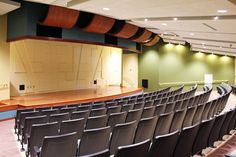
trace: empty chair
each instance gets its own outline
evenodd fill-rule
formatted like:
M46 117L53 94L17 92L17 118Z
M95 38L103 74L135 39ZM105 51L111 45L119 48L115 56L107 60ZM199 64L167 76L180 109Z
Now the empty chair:
M69 113L61 113L59 114L54 114L50 115L49 120L49 122L58 122L60 124L63 120L67 120L70 119Z
M183 122L183 126L181 127L187 127L192 125L192 123L195 113L197 109L197 106L193 106L188 108Z
M142 119L139 121L136 132L134 140L134 143L138 143L148 139L151 139L152 140L158 118L156 115L155 117L153 117Z
M121 106L111 106L113 107L108 107L107 109L107 113L108 115L113 113L117 113L121 111Z
M144 106L144 107L148 107L153 106L154 101L152 100L148 100L150 101L145 101Z
M107 109L105 108L101 108L97 109L92 109L90 113L90 117L97 116L106 115Z
M143 109L144 107L144 102L137 102L139 103L135 103L133 109Z
M153 103L154 106L160 105L161 99L159 98L157 99L155 99Z
M226 114L222 114L217 116L216 115L215 120L213 126L209 135L208 142L208 146L214 146L214 142L220 139L220 128L222 127L224 120L226 116Z
M35 108L35 111L37 111L41 112L43 110L50 110L52 108L50 107L38 107L40 108Z
M85 110L83 111L76 111L72 112L71 117L71 119L77 119L84 118L86 122L88 117L89 117L90 111L89 110Z
M189 99L185 99L181 101L183 102L182 103L181 108L184 109L188 107L188 105Z
M22 141L21 139L22 150L24 150L23 145L24 144L28 143L27 142L27 135L29 135L31 130L32 125L35 124L43 124L48 122L48 118L45 114L44 116L28 117L25 118L25 121L24 128L22 128Z
M200 123L202 119L202 114L204 110L205 106L205 103L197 105L197 107L193 120L192 125L197 124L195 123Z
M20 116L21 113L24 112L34 111L35 110L31 108L29 109L18 109L16 113L15 121L14 130L15 128L15 132L16 134L16 129L18 129L18 127Z
M90 154L89 155L79 156L80 157L110 157L110 154L109 149L107 149L96 153Z
M161 114L158 118L158 119L155 130L154 135L153 139L154 138L157 136L159 136L164 134L168 134L170 129L174 113L175 112L169 112L171 113Z
M223 139L223 136L229 134L228 129L229 125L231 122L232 116L233 118L234 110L231 110L226 113L226 117L225 117L224 121L220 130L220 138Z
M115 157L147 157L147 156L149 149L151 141L150 140L147 140L143 141L139 143L134 144L125 146L122 146L118 147L118 150L116 154L115 153Z
M164 113L165 111L165 105L157 105L155 111L154 115L159 115Z
M36 124L32 125L32 126L31 130L30 135L27 136L28 140L27 144L27 149L26 156L28 157L30 153L30 156L32 157L36 156L36 153L34 149L34 146L36 146L40 148L42 146L43 138L46 136L51 136L58 135L59 125L59 123L57 122L52 122L54 123L40 124Z
M236 125L236 108L232 109L234 110L234 113L231 120L230 119L230 123L228 127L228 134L231 130L235 129Z
M126 105L122 105L122 107L121 111L123 112L124 111L128 111L133 109L134 105L135 104L124 104Z
M151 106L149 107L145 107L143 110L141 118L146 118L154 116L155 110L155 106Z
M79 150L78 155L80 156L87 155L99 152L105 150L109 148L109 144L110 132L111 131L109 126L107 127L102 128L87 130L85 130L81 139L79 146Z
M128 104L128 100L120 100L119 102L118 100L118 105L124 106L122 105Z
M60 110L60 109L68 107L65 105L61 105L59 106L52 106L52 109L56 109Z
M134 104L136 101L136 99L129 99L128 102L128 104Z
M142 109L135 109L137 110L132 110L128 111L127 118L126 117L126 122L139 121L141 117L142 113Z
M203 110L201 120L207 120L208 118L208 114L211 107L212 102L210 101L206 103L205 102L205 106Z
M112 131L116 124L120 124L125 123L126 118L127 114L127 112L121 112L119 113L114 113L110 114L108 120L108 124L107 125L111 127L111 131Z
M86 129L92 129L105 127L107 123L108 118L107 115L101 115L103 116L88 117L86 124Z
M80 105L82 106L78 106L77 111L84 111L91 110L92 106L90 105Z
M71 113L77 110L77 107L67 107L69 108L64 108L60 109L60 113L69 113L70 116L71 114Z
M184 128L183 129L180 134L178 139L174 153L174 156L179 157L190 157L192 153L192 147L196 136L199 128L199 124L197 124L192 126Z
M75 132L77 133L77 138L80 139L81 139L83 131L84 131L85 121L85 119L83 118L79 119L70 120L62 121L60 127L60 133L58 134L65 134Z
M180 100L175 102L175 106L174 111L179 110L183 109L182 108L182 101Z
M168 113L174 111L175 105L175 103L174 102L170 102L164 105L166 106L165 109L165 113Z
M123 146L128 145L133 143L134 136L136 128L137 123L135 122L128 122L130 123L118 124L116 125L113 130L110 142L110 152L111 154L115 154L119 146Z
M119 106L117 104L119 103L116 102L106 102L106 107L108 107Z
M44 137L42 147L40 150L38 147L37 151L38 150L39 157L74 157L76 156L77 146L77 135L74 131L74 133L64 134L65 135L49 136Z
M94 104L92 105L92 109L94 109L105 108L106 106L106 104L104 103L100 103L98 104Z
M174 150L179 136L179 131L175 131L177 132L172 132L172 133L159 136L157 136L155 137L152 145L149 152L148 157L173 157ZM181 156L177 156L175 157L179 157Z
M189 106L187 107L196 106L194 103L195 99L194 95L193 97L189 98L188 105Z
M49 110L43 110L41 111L42 115L47 115L48 116L52 114L58 114L59 113L59 109L53 109Z
M199 129L194 142L192 151L192 155L198 154L202 151L201 150L207 147L208 138L211 130L215 120L216 119L212 118L214 119L204 120L200 123Z
M211 105L210 109L208 113L208 119L212 118L213 116L214 118L214 110L216 109L217 105L217 103L218 99L214 99L216 100L210 101L212 102Z
M173 132L177 130L181 130L184 119L186 113L186 109L181 109L183 110L179 110L174 113L174 116L171 124L170 131L171 132Z

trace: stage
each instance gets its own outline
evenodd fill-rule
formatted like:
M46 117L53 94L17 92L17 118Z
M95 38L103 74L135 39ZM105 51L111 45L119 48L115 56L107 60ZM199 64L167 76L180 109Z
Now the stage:
M64 91L48 93L39 94L35 94L23 96L12 97L8 100L4 100L0 102L0 120L2 119L1 116L1 112L3 112L15 110L19 108L28 108L46 106L51 106L67 104L74 104L78 103L96 101L100 101L117 98L120 97L125 97L125 96L137 94L143 92L143 89L141 88L121 87L119 86L107 86L102 88L86 89L77 90L69 91Z

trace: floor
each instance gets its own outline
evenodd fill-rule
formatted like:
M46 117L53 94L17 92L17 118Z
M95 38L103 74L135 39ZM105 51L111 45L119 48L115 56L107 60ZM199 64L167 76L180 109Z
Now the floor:
M14 120L10 120L6 121L0 122L0 157L25 157L24 152L21 152L20 150L20 146L16 139L16 134L15 136L13 128L14 124ZM206 156L209 157L224 157L224 153L225 154L234 149L236 149L236 134L232 135L234 136L229 137L227 141L222 143L221 144L218 148L219 149L213 149L209 152L208 152ZM228 102L226 107L224 111L226 111L236 106L236 97L235 95L231 95ZM211 99L212 99L218 96L216 92L214 90L210 98Z

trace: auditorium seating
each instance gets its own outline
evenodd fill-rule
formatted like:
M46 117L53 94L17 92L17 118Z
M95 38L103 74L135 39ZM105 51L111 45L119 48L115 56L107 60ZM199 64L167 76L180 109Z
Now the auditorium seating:
M30 154L35 155L36 153L33 148L35 146L41 147L43 143L37 142L49 135L56 136L71 133L77 131L77 139L79 139L77 155L82 156L86 155L95 156L111 154L117 156L120 154L129 154L134 150L138 151L144 141L149 139L153 143L149 151L148 155L152 157L154 152L163 152L162 157L173 155L178 156L189 156L198 153L207 146L213 146L214 142L222 139L222 135L229 134L231 130L235 128L236 114L236 109L223 114L221 112L226 104L231 90L225 84L220 87L224 88L218 98L212 101L208 101L212 88L206 88L204 92L194 97L196 86L189 91L183 92L182 86L176 90L163 90L161 94L157 91L130 97L115 99L107 101L78 104L68 105L61 108L53 108L34 109L26 110L32 114L25 116L25 110L17 111L15 130L22 136L21 141L25 138L22 134L25 128L29 128L32 125L31 131L27 131L27 140L28 148L26 154ZM20 129L19 125L23 116L25 119L41 116L49 118L43 124L32 124L24 123L25 126ZM69 115L68 119L49 120L52 114L61 115ZM47 125L57 125L53 133L44 131ZM38 138L34 135L38 128L43 128ZM183 155L181 152L185 145L188 145ZM51 121L58 121L54 123L48 123ZM164 96L159 98L158 94ZM217 106L212 109L212 105ZM209 135L203 135L204 132Z

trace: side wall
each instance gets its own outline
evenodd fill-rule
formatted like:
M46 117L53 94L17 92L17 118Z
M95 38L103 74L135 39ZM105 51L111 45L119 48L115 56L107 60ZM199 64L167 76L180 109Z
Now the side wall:
M11 65L10 69L11 89L11 96L15 96L20 95L34 93L42 93L60 91L82 89L97 87L101 87L107 85L121 85L122 57L122 51L121 49L102 46L84 44L61 42L52 41L34 40L28 39L10 43L10 59ZM25 85L25 90L19 91L19 85ZM96 85L93 80L98 80Z
M147 90L149 91L169 86L178 86L182 84L189 86L197 82L198 84L203 85L204 83L204 74L213 74L214 86L222 82L227 82L234 85L235 67L234 58L232 57L210 54L194 52L190 51L189 48L181 45L165 44L163 45L145 49L143 54L139 55L139 86L143 85L142 84L142 79L149 79L149 87Z
M6 41L7 35L7 17L5 14L4 16L0 16L0 100L7 99L9 99L10 93L9 86L10 82L9 75L9 55L10 57L9 45Z

